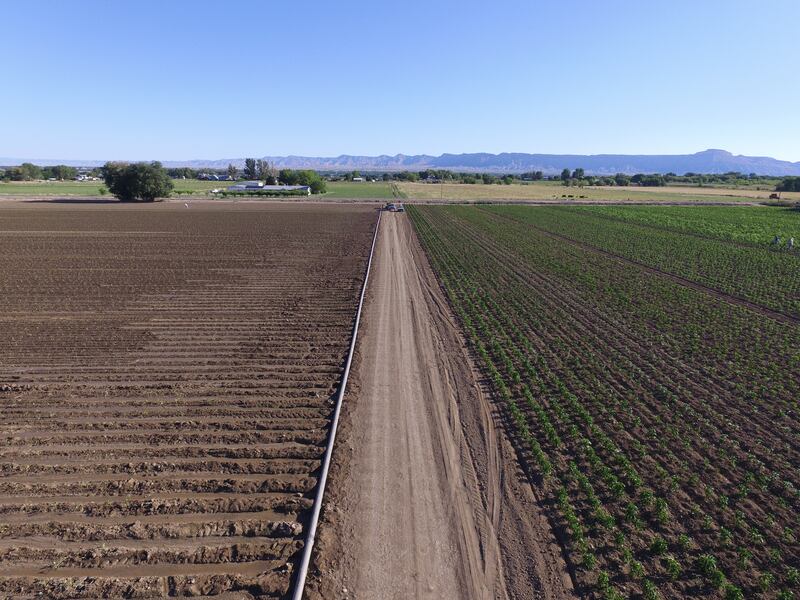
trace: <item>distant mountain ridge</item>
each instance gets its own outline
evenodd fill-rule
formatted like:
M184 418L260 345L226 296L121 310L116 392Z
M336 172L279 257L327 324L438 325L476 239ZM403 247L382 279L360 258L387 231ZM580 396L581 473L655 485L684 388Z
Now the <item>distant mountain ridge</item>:
M680 155L638 155L604 154L591 155L504 153L497 154L483 153L443 154L439 156L398 154L394 155L366 156L342 155L334 157L272 156L261 157L279 168L312 169L323 171L392 171L436 169L447 169L455 171L517 173L542 170L545 174L558 174L565 168L583 168L587 174L604 175L619 173L723 173L733 171L778 176L800 176L800 162L785 161L772 158L735 155L724 150L710 149L692 154ZM163 161L166 167L189 167L199 169L222 169L231 163L241 168L245 162L243 158L211 160ZM30 162L41 165L67 164L73 166L100 166L104 161L23 160L0 157L0 164L11 165Z

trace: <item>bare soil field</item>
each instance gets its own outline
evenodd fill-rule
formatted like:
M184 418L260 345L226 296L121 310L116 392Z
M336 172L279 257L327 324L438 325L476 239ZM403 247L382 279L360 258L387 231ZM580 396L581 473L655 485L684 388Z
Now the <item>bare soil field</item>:
M239 203L123 205L2 202L0 206L0 332L0 563L0 597L94 598L222 595L227 598L282 597L291 585L293 561L303 544L304 528L347 346L376 218L373 207Z

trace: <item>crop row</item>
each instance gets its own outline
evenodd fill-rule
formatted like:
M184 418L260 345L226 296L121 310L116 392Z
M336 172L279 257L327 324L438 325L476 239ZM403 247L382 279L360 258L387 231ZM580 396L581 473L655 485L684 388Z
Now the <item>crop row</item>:
M492 211L609 252L626 259L688 279L723 293L761 305L767 309L784 313L796 319L800 316L800 252L773 252L768 246L758 247L661 228L612 218L604 214L564 207L547 207L533 213L524 207L495 207Z
M792 236L800 241L800 211L784 207L746 206L658 206L589 206L581 207L579 211L663 229L667 229L684 233L762 247L770 247L774 250L781 250L772 244L775 236L780 236L782 243L782 249L786 250L786 243Z

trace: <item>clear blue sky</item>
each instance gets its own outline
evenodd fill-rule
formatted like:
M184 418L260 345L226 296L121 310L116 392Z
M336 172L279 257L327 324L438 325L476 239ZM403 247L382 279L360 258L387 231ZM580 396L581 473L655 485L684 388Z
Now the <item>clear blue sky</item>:
M196 0L54 0L31 2L4 2L0 11L0 157L78 159L190 159L295 154L312 155L468 152L627 153L684 153L713 148L800 161L800 2L796 0L607 0L370 2L349 0L216 2Z

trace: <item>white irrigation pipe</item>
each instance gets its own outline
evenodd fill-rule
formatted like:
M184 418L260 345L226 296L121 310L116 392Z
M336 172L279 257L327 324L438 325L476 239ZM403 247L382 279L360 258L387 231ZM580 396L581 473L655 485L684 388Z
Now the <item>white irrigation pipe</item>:
M292 600L302 600L309 565L323 499L344 395L351 367L363 305L381 219L381 213L379 212L359 301L350 344L343 375L337 396L327 447L324 456L310 523L308 529L301 562L298 570Z

